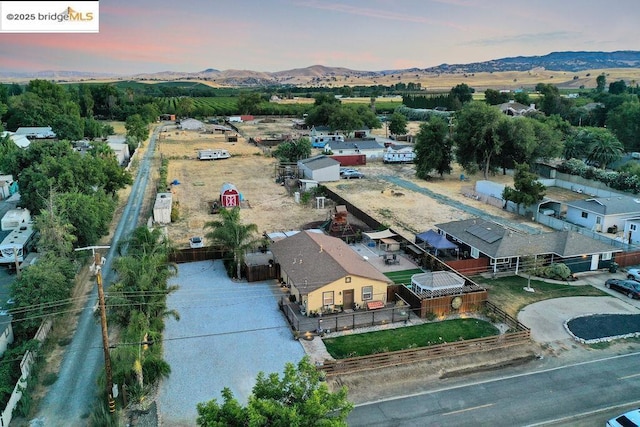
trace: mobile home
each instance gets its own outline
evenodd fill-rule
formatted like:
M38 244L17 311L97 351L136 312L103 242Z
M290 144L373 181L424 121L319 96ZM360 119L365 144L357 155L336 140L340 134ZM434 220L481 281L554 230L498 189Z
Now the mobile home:
M32 224L23 224L18 228L13 230L4 238L0 244L0 264L7 264L11 265L15 263L22 263L27 255L34 249L36 241L36 234Z

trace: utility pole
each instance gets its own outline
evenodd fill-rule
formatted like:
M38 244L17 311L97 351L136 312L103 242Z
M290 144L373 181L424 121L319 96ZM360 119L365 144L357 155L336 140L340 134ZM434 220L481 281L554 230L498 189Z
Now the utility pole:
M18 259L18 248L14 246L13 249L14 259L17 277L19 280L21 276L21 274L20 263Z
M96 278L98 289L99 304L100 310L101 323L103 346L106 383L106 390L108 401L109 412L114 413L116 408L113 396L113 384L110 357L108 335L105 300L102 277L102 258L100 254L95 251L95 249L102 248L108 248L111 246L90 246L92 247L80 248L75 249L75 251L87 250L90 249L92 251L96 273Z

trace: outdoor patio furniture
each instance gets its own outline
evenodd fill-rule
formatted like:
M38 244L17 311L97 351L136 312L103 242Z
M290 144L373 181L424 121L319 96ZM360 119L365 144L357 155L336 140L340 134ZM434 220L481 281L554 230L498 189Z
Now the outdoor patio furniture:
M371 301L366 303L367 307L368 310L372 310L384 308L385 306L384 302L382 301L376 300L378 301Z

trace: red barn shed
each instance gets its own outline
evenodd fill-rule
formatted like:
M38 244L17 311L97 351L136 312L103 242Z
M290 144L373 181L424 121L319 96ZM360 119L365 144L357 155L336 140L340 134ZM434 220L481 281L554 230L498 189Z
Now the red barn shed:
M229 183L224 183L221 190L220 198L221 206L224 207L233 207L240 206L240 194L237 189L233 184Z

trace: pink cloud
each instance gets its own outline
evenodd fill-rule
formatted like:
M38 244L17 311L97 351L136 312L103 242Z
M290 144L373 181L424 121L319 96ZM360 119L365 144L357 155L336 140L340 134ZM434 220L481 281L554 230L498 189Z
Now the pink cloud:
M398 13L393 10L385 10L368 8L337 3L332 3L322 2L315 0L309 0L298 3L298 5L315 9L327 10L327 11L344 13L361 16L368 18L372 18L397 21L444 26L460 29L465 28L454 21L448 21L437 18L432 18L415 14Z

